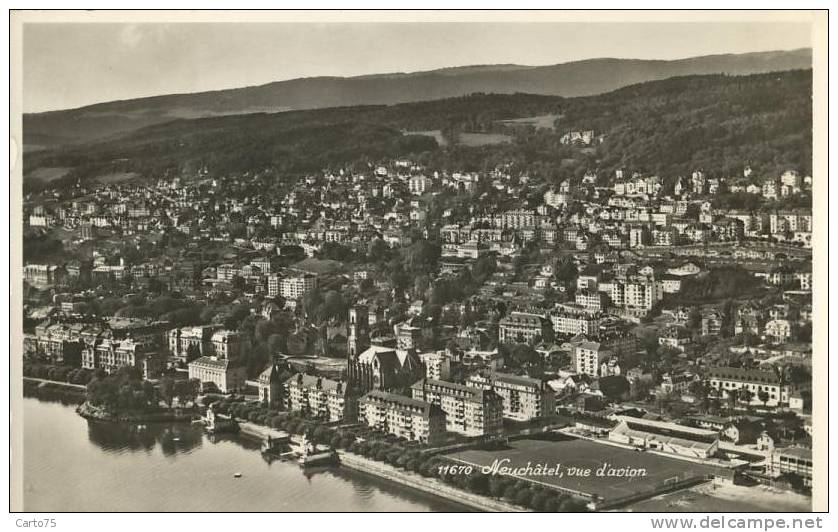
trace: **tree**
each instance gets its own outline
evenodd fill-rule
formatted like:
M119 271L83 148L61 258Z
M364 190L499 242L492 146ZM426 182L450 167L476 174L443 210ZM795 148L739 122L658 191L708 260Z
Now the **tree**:
M531 365L538 364L541 360L540 355L536 352L534 348L527 344L523 343L517 343L512 347L511 352L512 360L520 367L525 367Z
M703 381L698 380L690 383L688 389L689 393L693 396L701 409L706 411L708 407L708 402L709 390L707 386Z
M620 375L613 375L600 378L599 381L599 387L601 392L608 398L613 401L618 401L624 398L629 391L630 385L627 379Z
M479 472L469 476L467 486L470 491L484 496L490 492L490 485L489 476Z
M186 362L188 363L196 359L201 357L201 351L200 347L196 344L191 344L187 347L186 354Z
M754 394L748 389L742 386L736 393L737 399L741 402L749 405L753 398Z
M770 398L770 394L766 391L764 390L760 390L757 394L757 396L760 401L765 406Z
M695 306L690 309L687 322L689 328L694 331L701 329L701 324L702 316L699 307Z
M160 379L159 384L159 393L163 401L171 408L175 395L175 383L173 377L165 376Z
M246 280L242 277L236 274L231 281L231 285L237 290L242 291L246 288Z

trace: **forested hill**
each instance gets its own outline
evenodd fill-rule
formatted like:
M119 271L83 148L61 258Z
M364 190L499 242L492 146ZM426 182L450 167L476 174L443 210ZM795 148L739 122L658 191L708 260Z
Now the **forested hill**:
M669 61L602 58L545 66L499 65L471 66L412 73L400 73L350 77L317 77L281 81L258 86L189 94L176 94L102 103L75 109L24 115L24 143L28 149L92 141L174 119L376 104L391 104L441 99L466 95L477 92L502 94L525 93L571 97L600 94L632 84L687 75L722 74L743 75L776 71L811 68L811 49L705 56Z
M606 134L606 144L601 152L600 167L612 168L622 166L663 174L684 173L700 167L714 174L731 172L747 164L768 174L785 167L797 168L805 172L811 172L812 144L812 84L811 69L743 77L727 76L705 76L674 78L659 82L636 85L596 97L575 99L566 105L562 125L566 129L592 129Z
M389 106L369 106L181 120L148 127L120 138L74 147L27 153L24 159L25 173L52 168L70 169L61 182L69 183L112 172L135 172L148 178L205 166L214 176L271 168L280 174L318 171L328 167L367 168L368 164L392 157L410 157L419 162L450 170L483 170L510 163L522 171L551 175L579 176L588 169L611 175L618 166L671 176L700 168L710 175L738 174L746 163L764 176L789 167L811 172L811 69L745 76L689 76L639 84L602 95L567 99L549 96L476 94L464 97ZM568 130L592 130L605 136L603 143L587 148L562 145L559 137ZM459 132L478 132L508 135L509 142L487 145L457 142ZM555 129L508 124L501 120L549 115L556 116ZM441 147L434 138L404 133L439 129L450 142Z

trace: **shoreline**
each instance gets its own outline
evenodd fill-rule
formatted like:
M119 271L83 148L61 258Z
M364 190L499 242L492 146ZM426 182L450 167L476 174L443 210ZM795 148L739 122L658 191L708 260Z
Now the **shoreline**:
M432 495L474 510L485 512L529 512L527 509L498 500L468 492L446 484L434 478L428 478L412 473L405 472L390 465L365 458L343 450L337 450L340 466L360 472Z
M24 397L33 397L43 401L56 400L70 404L79 404L84 402L86 397L86 391L84 387L77 385L56 381L52 381L30 377L23 377L23 383L22 390Z
M337 450L339 463L337 467L341 467L429 495L460 506L467 510L487 512L529 512L525 508L488 497L468 492L446 484L435 478L426 478L414 473L401 470L383 462L379 462L342 450ZM114 415L84 401L74 409L76 414L90 421L102 421L112 423L183 422L191 421L194 412L178 414L174 412L162 412L134 413ZM238 436L253 440L264 440L268 435L279 436L286 433L248 421L239 421L241 430ZM81 390L72 385L61 388L59 383L38 384L39 389L45 387L53 391L69 391L77 393ZM290 434L292 441L298 441L301 436L294 434ZM34 398L42 400L37 394Z
M82 417L89 420L110 422L117 423L125 422L129 423L146 422L187 422L192 420L193 412L181 413L174 411L138 412L115 414L107 411L102 408L96 407L85 401L75 409L76 413Z
M342 467L424 493L429 494L471 510L487 512L527 512L528 510L502 501L471 493L446 484L434 478L426 478L414 473L404 471L387 464L356 455L345 450L337 449L337 453L339 458L338 467ZM269 435L276 437L289 436L292 442L299 443L301 436L294 434L289 435L281 431L246 421L240 421L241 430L238 436L250 439L265 439Z

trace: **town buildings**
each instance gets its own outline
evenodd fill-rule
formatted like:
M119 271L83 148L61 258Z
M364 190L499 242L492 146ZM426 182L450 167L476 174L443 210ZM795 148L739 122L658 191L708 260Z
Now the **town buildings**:
M409 441L415 441L420 443L433 445L441 443L445 439L446 423L446 415L439 406L423 401L373 389L360 399L359 406L359 421L384 433L391 434Z
M526 421L554 414L555 408L555 397L551 388L542 380L529 377L497 372L482 374L474 374L466 382L467 386L475 387L493 391L501 397L503 402L503 417L518 421Z
M414 384L411 388L413 398L439 406L445 414L446 424L446 430L462 434L466 436L483 436L499 434L502 430L503 402L502 398L493 391L435 379L422 379Z
M188 375L190 379L199 379L204 391L210 391L214 389L222 393L228 393L243 389L246 378L246 367L235 365L233 361L215 356L205 356L188 363Z
M710 385L725 397L734 396L741 400L743 390L748 392L748 402L755 405L762 404L768 406L788 405L790 395L793 391L793 387L784 381L778 373L773 371L727 367L715 367L708 371L706 377Z
M357 397L353 397L345 383L313 375L298 374L286 380L284 384L285 392L286 408L291 411L301 412L308 416L330 422L354 420L357 415Z
M512 312L506 317L500 320L499 327L499 341L502 343L535 343L536 339L543 337L545 324L545 319L541 316L533 314L518 312Z

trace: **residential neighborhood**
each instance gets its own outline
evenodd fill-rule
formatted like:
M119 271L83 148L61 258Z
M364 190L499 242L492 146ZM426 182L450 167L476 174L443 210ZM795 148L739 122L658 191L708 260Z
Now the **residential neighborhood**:
M488 173L448 172L405 160L381 161L364 173L341 170L303 176L271 194L262 194L265 176L256 173L210 179L202 168L190 176L162 177L152 184L113 184L31 194L25 204L28 231L41 246L59 245L62 260L26 261L25 354L27 364L61 364L105 375L130 365L152 384L171 380L195 383L201 394L248 398L274 411L294 412L335 426L353 425L423 447L462 445L549 429L722 466L721 476L804 489L811 485L811 457L812 213L808 208L784 207L810 191L812 180L791 169L779 176L757 176L746 166L739 176L709 179L699 170L674 180L622 169L612 176L589 173L582 179L543 180L498 168ZM757 208L745 211L736 204L749 195Z

